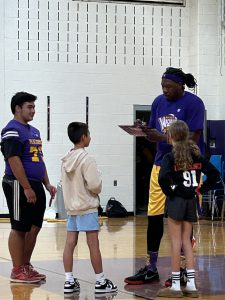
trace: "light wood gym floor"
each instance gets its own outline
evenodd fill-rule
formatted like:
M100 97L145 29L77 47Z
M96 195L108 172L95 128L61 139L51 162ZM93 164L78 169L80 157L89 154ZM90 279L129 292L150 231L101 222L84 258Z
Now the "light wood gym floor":
M9 279L11 268L11 262L8 250L7 241L10 230L10 224L7 222L0 222L0 300L59 300L63 299L84 300L92 300L99 299L103 300L142 299L156 299L156 293L159 288L162 287L170 272L170 249L167 231L167 225L165 220L165 231L161 245L158 266L158 270L160 274L160 282L137 286L125 285L123 281L126 276L133 275L137 269L144 265L146 252L146 235L147 217L143 216L129 217L122 219L114 219L100 218L101 230L99 236L104 268L104 272L118 287L118 291L117 295L109 295L95 296L94 291L94 287L95 277L89 259L89 254L85 239L85 234L80 234L77 250L74 255L74 274L79 280L81 287L80 295L70 295L64 298L63 290L64 278L64 273L62 260L62 256L66 234L66 222L45 222L43 227L39 235L32 262L35 267L41 272L46 274L47 278L46 282L40 285L20 284L10 284ZM197 285L201 294L199 299L210 300L225 300L225 223L218 221L201 220L194 226L194 232L196 239L195 255L196 257L196 269Z

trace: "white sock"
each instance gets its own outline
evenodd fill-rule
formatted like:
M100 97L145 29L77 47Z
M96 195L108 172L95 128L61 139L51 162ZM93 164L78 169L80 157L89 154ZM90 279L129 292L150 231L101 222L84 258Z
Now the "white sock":
M102 273L95 274L96 276L96 283L97 281L100 282L104 282L105 278L103 271Z
M193 269L187 269L187 281L186 290L190 290L191 291L196 290L195 279L195 270Z
M177 290L175 291L181 290L180 287L180 272L172 272L172 284L171 289L173 290Z
M74 282L74 279L73 272L65 272L65 279L66 277L65 281Z

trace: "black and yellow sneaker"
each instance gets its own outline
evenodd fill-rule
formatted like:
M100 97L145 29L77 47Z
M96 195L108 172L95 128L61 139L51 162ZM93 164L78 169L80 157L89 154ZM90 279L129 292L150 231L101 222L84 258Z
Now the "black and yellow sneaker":
M148 283L159 280L159 275L157 269L154 271L148 270L146 265L145 267L140 269L135 275L128 277L124 279L124 282L131 285L138 285Z

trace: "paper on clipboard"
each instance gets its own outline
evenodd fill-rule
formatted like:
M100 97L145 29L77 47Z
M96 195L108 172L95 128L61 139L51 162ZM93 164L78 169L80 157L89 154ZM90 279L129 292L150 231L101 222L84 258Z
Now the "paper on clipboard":
M137 137L143 137L147 136L145 132L142 129L142 128L135 125L120 125L118 126L129 134Z

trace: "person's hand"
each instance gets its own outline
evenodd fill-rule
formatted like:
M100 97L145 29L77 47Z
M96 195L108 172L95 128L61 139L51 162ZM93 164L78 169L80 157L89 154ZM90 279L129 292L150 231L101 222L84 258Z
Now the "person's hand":
M37 199L36 196L36 195L33 189L30 187L31 188L26 188L24 189L24 193L27 199L28 204L29 203L31 203L35 204Z
M52 199L54 199L55 195L57 191L56 187L55 187L49 183L50 184L46 184L46 186L45 186L48 191L50 194Z
M134 122L134 126L138 128L141 128L146 127L146 122L142 121L139 119L138 119Z
M146 137L150 142L167 141L167 136L164 134L160 133L157 129L153 128L145 127L143 125L142 130L146 135Z
M199 190L199 188L198 186L195 190L196 195L198 196L202 195L201 194Z

